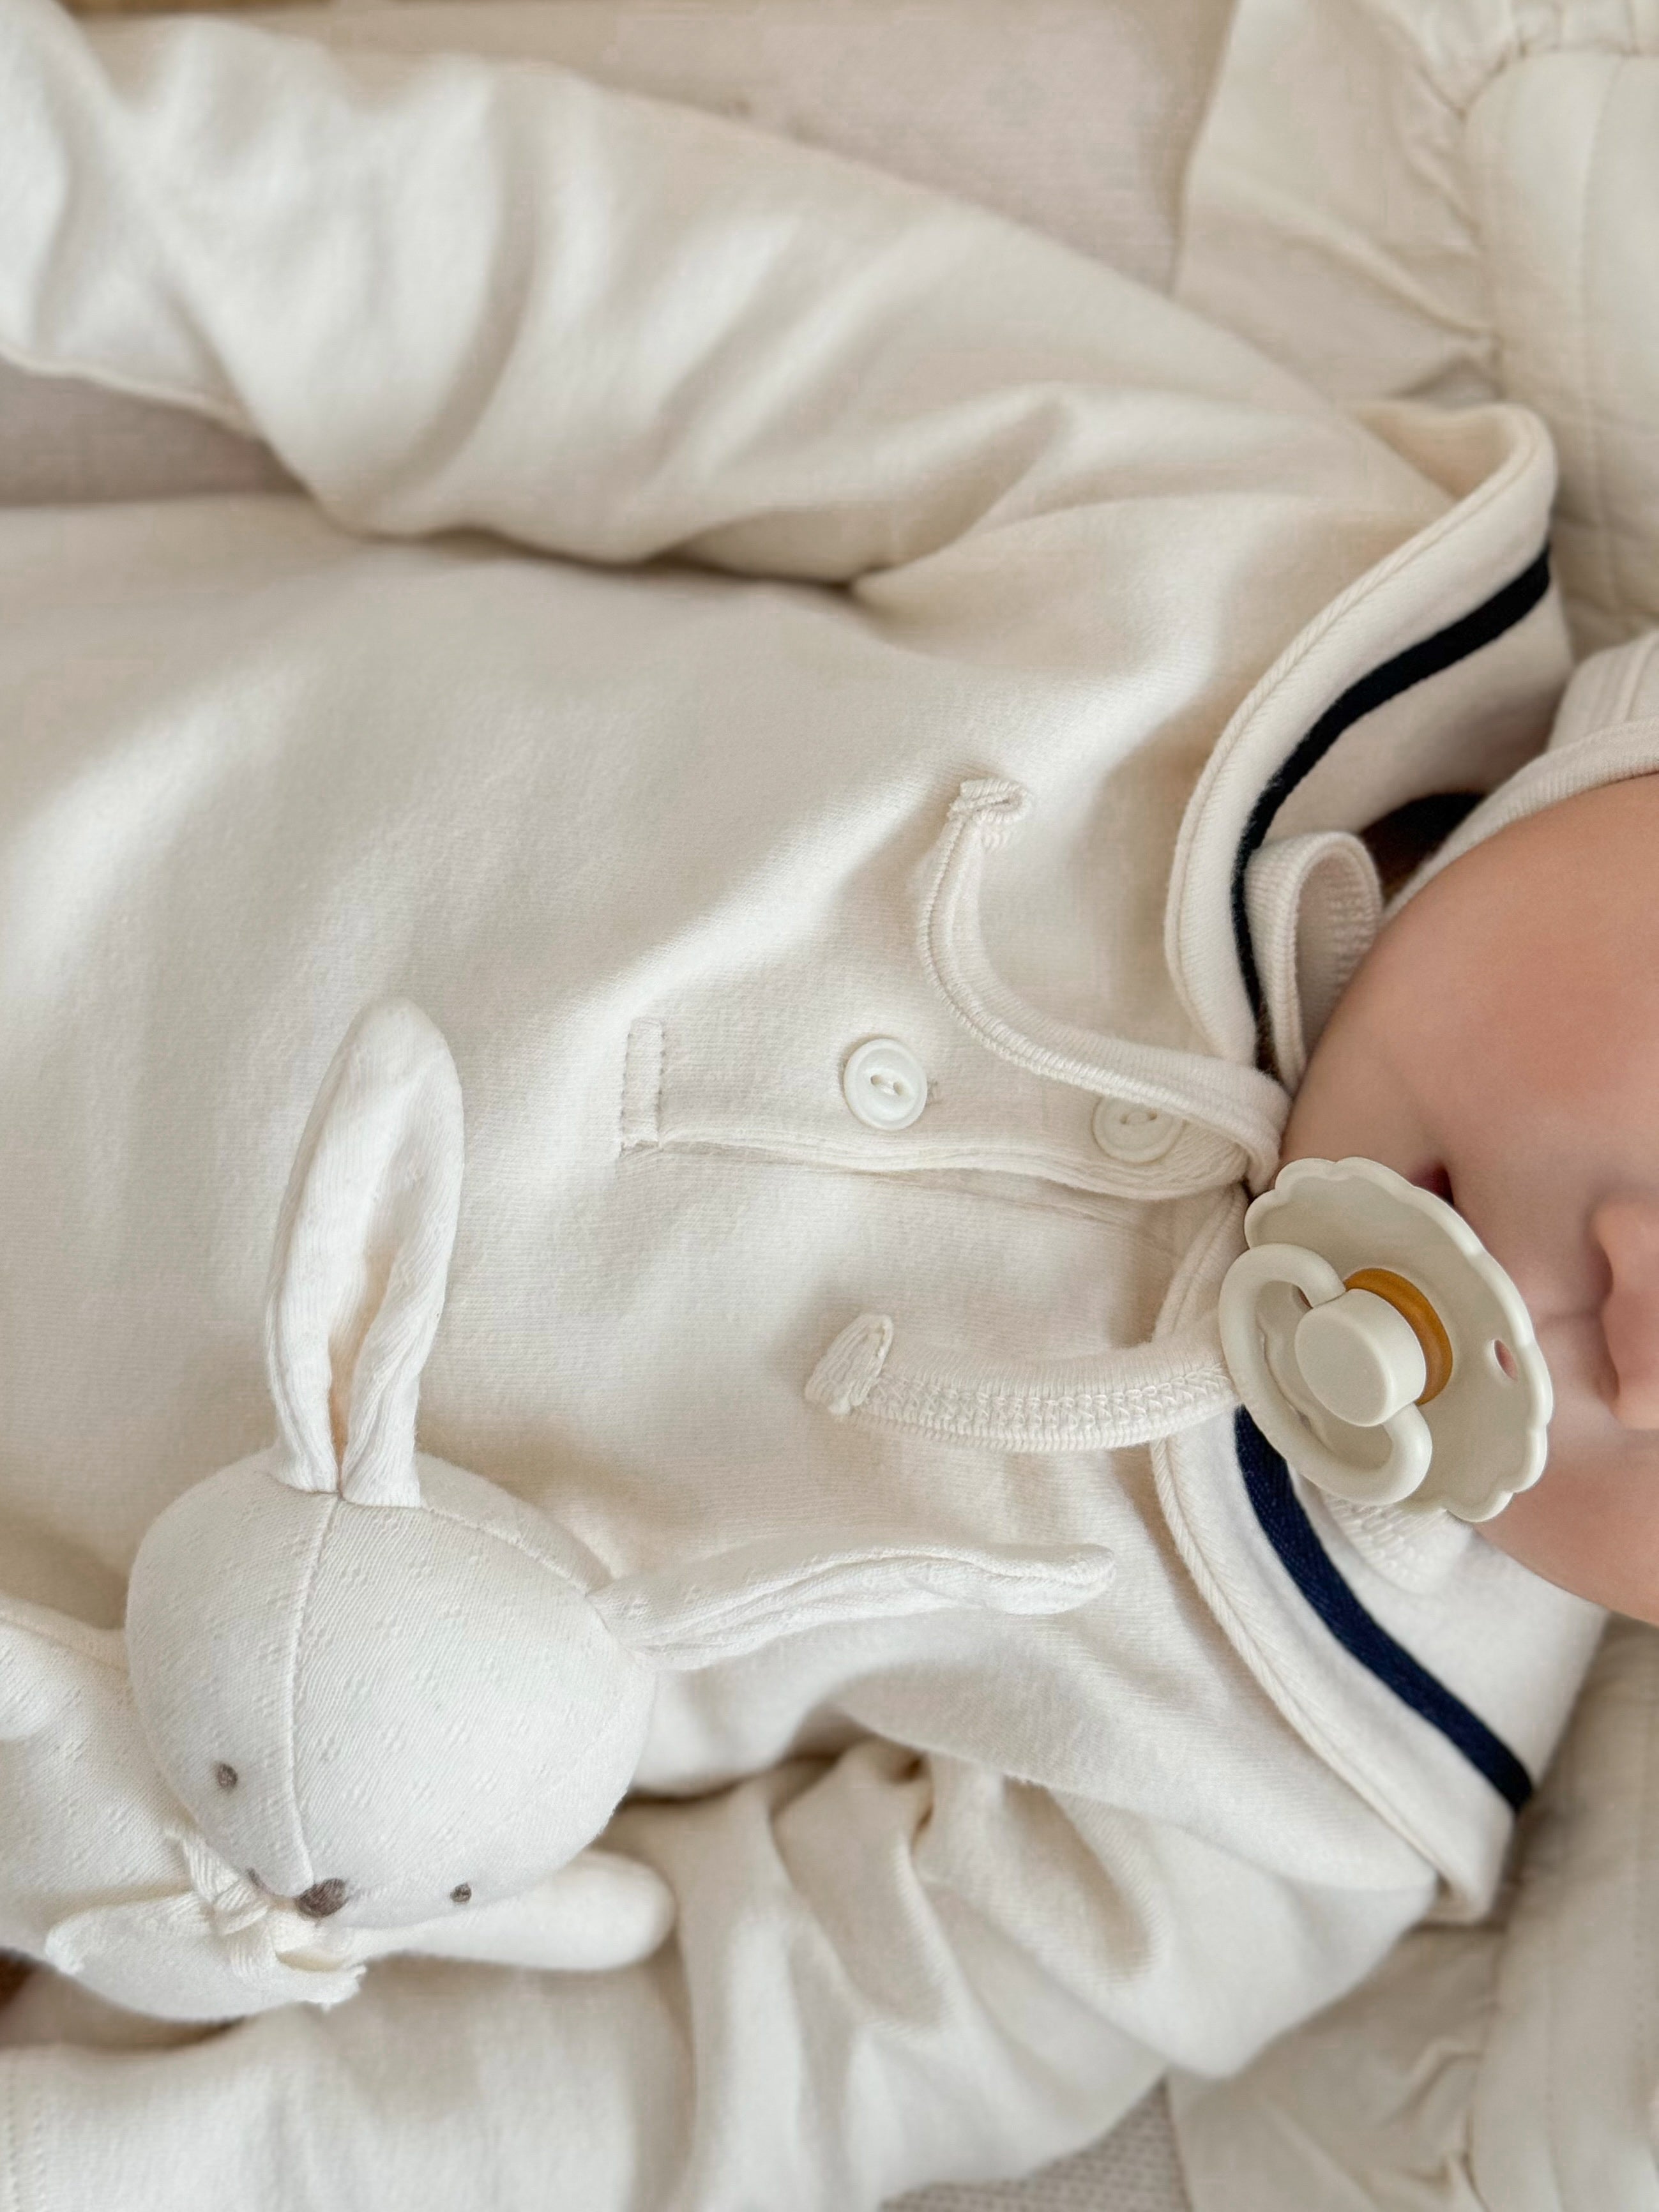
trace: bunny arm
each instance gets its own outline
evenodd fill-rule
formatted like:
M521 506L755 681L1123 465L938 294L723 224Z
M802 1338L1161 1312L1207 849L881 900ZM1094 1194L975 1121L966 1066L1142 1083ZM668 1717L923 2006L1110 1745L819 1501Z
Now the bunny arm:
M0 1945L71 1973L112 2002L167 2018L222 2019L303 1996L349 1995L352 1982L332 1967L319 1977L231 1947L191 1877L188 1820L161 1782L137 1723L119 1632L100 1632L43 1607L0 1596L0 1800L6 1810L0 1856Z
M659 1874L636 1860L592 1846L561 1870L522 1895L402 1929L341 1929L337 1954L349 1964L395 1954L411 1954L520 1967L569 1972L606 1970L634 1963L655 1953L671 1930L674 1917L673 1896ZM326 1955L333 1946L326 1932L319 1949Z
M3 1855L0 1856L0 1944L43 1957L50 1929L64 1917L105 1896L162 1893L177 1886L180 1865L166 1832L179 1816L157 1775L136 1722L119 1632L99 1631L48 1608L0 1595L0 1802L4 1803Z
M709 1556L621 1578L592 1593L593 1607L629 1649L663 1670L697 1668L747 1655L779 1638L818 1627L954 1609L1037 1614L1066 1613L1105 1595L1115 1577L1115 1560L1108 1548L1091 1543L1046 1547L858 1542L826 1535L805 1551L796 1540L757 1540Z
M0 1946L54 1966L120 2006L176 2020L220 2020L298 2002L331 2004L353 1994L366 1960L408 1950L534 1967L586 1970L631 1962L658 1948L672 1918L672 1899L659 1875L611 1852L588 1852L526 1896L416 1929L331 1932L277 1908L207 1850L157 1776L133 1708L119 1632L98 1631L46 1608L0 1597L0 1801L6 1811L0 1854Z

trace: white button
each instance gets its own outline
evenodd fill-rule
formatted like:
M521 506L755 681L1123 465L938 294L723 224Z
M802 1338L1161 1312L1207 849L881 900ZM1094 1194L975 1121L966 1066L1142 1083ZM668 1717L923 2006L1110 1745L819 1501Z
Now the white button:
M896 1040L882 1037L868 1041L853 1051L843 1067L842 1089L848 1105L859 1121L873 1128L891 1132L908 1128L922 1115L927 1101L927 1076L915 1054Z
M1098 1101L1091 1121L1095 1141L1107 1155L1127 1163L1147 1164L1162 1158L1172 1149L1185 1126L1181 1118L1154 1108L1121 1098L1103 1097Z

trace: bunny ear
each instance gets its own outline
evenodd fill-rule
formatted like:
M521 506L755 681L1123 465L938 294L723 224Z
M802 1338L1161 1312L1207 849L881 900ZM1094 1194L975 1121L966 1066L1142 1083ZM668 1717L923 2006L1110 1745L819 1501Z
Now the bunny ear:
M777 1542L746 1547L686 1567L623 1578L604 1588L591 1598L616 1636L639 1657L663 1670L692 1669L744 1655L782 1637L814 1628L955 1609L1048 1615L1073 1610L1104 1592L1115 1574L1112 1554L1100 1547L987 1551L954 1546L857 1547L802 1556Z
M459 1081L443 1036L414 1006L393 1000L369 1007L353 1025L329 1069L303 1135L278 1224L266 1318L266 1363L283 1447L276 1473L298 1489L334 1491L356 1503L412 1506L421 1502L414 1455L417 1386L440 1318L459 1209L464 1142Z

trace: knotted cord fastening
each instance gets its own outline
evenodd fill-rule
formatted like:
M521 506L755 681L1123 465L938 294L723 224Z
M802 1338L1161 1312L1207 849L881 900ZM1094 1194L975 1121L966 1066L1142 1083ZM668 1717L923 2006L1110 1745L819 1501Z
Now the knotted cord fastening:
M343 1983L337 1995L347 1996L355 1989L361 1969L349 1966L341 1943L330 1944L320 1929L220 1857L194 1828L174 1828L167 1832L181 1854L191 1887L224 1946L232 1973L249 1983L265 1981L274 1970L303 1972L310 1976L336 1975ZM319 1991L315 2002L338 2001Z
M298 1916L218 1856L195 1828L175 1827L163 1832L179 1853L186 1882L161 1895L142 1893L88 1907L55 1923L46 1933L43 1955L60 1972L94 1982L115 1960L146 1962L159 1953L175 1957L207 1938L220 1947L233 1980L258 1989L266 2002L274 1988L286 1999L332 2006L355 1993L363 1969L348 1953L356 1938L345 1930L331 1948Z

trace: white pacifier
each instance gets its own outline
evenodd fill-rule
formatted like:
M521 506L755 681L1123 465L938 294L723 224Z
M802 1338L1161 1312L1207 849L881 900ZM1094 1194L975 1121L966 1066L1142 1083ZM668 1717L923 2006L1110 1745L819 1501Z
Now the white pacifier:
M1336 1163L1307 1158L1290 1164L1245 1215L1246 1249L1222 1283L1219 1317L1224 1356L1242 1401L1258 1428L1292 1468L1324 1490L1356 1504L1440 1506L1465 1522L1489 1520L1543 1472L1553 1394L1525 1304L1510 1279L1452 1206L1373 1160L1355 1158Z

